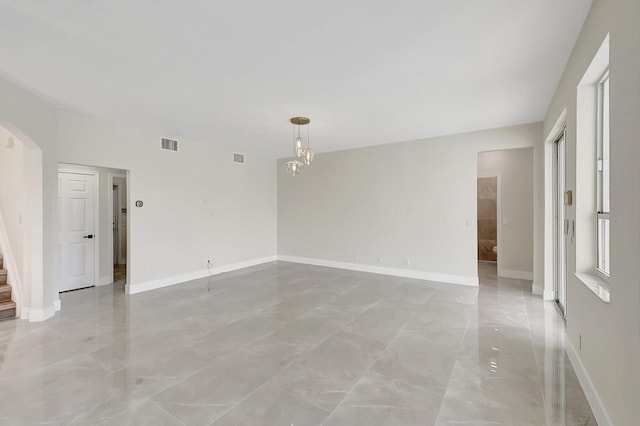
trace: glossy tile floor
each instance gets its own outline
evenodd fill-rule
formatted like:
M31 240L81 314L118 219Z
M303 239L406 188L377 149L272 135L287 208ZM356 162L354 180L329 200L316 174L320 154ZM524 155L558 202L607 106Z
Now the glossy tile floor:
M0 424L225 425L423 425L438 424L577 425L596 424L563 348L563 323L554 306L530 295L530 282L496 278L494 265L480 263L481 287L475 288L279 262L127 297L121 284L62 294L62 312L42 324L16 320L0 323Z

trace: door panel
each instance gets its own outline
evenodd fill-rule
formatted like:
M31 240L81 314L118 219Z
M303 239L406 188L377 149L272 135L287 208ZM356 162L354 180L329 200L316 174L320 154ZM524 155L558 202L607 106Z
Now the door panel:
M94 285L95 257L95 176L82 174L59 172L59 239L61 254L59 291L65 291Z

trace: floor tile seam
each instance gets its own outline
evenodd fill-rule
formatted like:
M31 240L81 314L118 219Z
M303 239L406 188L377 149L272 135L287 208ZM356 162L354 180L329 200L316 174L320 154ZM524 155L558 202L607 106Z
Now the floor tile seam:
M210 356L192 347L185 347L185 348L204 356L209 359L215 362L226 360L231 356L243 350L262 339L267 338L271 336L278 330L296 320L295 319L288 322L284 323L273 331L268 331L249 341L243 344L239 347L233 350L229 353L217 359Z
M161 406L154 401L150 399L149 398L149 402L159 409L168 416L176 421L181 425L186 426L186 423L183 422L174 416L166 410Z
M263 384L259 386L251 392L231 406L225 411L221 414L212 420L210 424L214 423L218 420L225 416L229 413L235 408L255 394L270 383L293 364L298 359L294 359L288 363L280 370L267 380ZM312 404L304 399L297 397L298 399L302 399L303 401L315 406L315 404ZM281 387L274 384L277 388L284 391ZM327 411L326 408L322 410Z
M91 409L82 413L75 415L71 422L75 421L78 417L87 416L93 411L98 408L102 404L106 402L104 401L98 401ZM119 410L111 416L106 418L107 421L112 418L128 411L132 407L126 407ZM141 401L136 404L136 407L143 404L146 401L150 400L150 398L140 398L136 399L126 399L129 401ZM111 396L106 401L109 401L113 399Z
M389 348L397 338L398 336L404 329L408 323L408 322L400 329L387 345L379 354L370 364L367 369L363 372L359 379L355 381L351 388L347 391L343 397L331 412L330 418L335 412L343 403L348 397L353 390L362 380L366 374L370 372L372 367L380 360L382 356Z
M296 399L308 404L316 408L321 410L327 414L327 418L331 413L331 411L330 411L325 408L321 407L313 402L308 400L301 396L296 395L287 390L275 383L271 384L284 393L295 398ZM265 383L266 386L269 383ZM276 377L275 375L274 378Z
M371 373L381 376L386 379L390 380L414 387L419 388L431 394L435 393L435 389L442 390L444 395L444 391L446 391L446 387L429 388L424 386L420 384L412 383L400 378L395 377L373 370L369 369L363 376L363 378L366 374Z
M188 379L211 367L213 365L208 365L196 370L192 373L179 378L173 377L172 378L176 379L176 382L170 384L166 387L154 393L148 397L149 400L153 400L155 402L154 398L161 393L171 387L176 386L184 382ZM162 379L162 377L153 377L156 379ZM121 369L117 371L119 371L128 367L124 367ZM144 378L145 377L139 376L133 376L138 377Z
M46 366L45 368L49 368L57 370L64 370L66 369L71 370L75 369L76 370L83 370L100 371L108 375L113 373L108 370L92 357L90 357L97 365L98 368L85 367L79 366L70 366L56 365L67 361L70 359L66 358L56 363L51 365ZM86 354L89 356L91 355Z
M151 401L154 397L173 386L183 381L182 378L176 378L176 381L168 383L160 388L160 389L151 395L143 398L132 398L126 397L127 401L138 399L143 400L149 400ZM152 377L138 376L133 376L135 377L145 379L158 380L167 379L165 378ZM198 373L204 369L200 369L195 373Z
M404 406L384 404L341 404L342 407L347 408L387 408L399 410L414 411L425 413L429 413L429 411L421 408L410 407Z
M353 320L346 324L340 326L335 330L328 336L317 344L308 350L304 353L306 355L313 351L321 345L337 334L341 332L347 333L358 334L345 330L346 326L355 320L355 317L354 320ZM357 316L358 316L367 309L374 304L369 304L371 305L368 305L359 312ZM377 342L376 338L371 340L376 340ZM366 337L371 338L367 336L363 336Z
M289 325L295 321L301 318L305 315L314 310L320 308L318 307L315 308L295 317L289 321L284 323L280 326L271 332L264 335L252 342L250 343L254 343L257 341L261 338L267 338L273 336L276 332L285 327ZM311 350L304 351L304 354L306 354L314 349L326 339L325 339L317 345L310 349ZM335 332L331 334L335 334Z

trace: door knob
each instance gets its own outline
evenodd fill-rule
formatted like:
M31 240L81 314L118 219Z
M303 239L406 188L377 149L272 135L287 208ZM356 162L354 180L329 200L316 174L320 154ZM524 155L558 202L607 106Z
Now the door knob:
M93 234L90 234L86 236L83 236L83 238L88 239L93 239Z

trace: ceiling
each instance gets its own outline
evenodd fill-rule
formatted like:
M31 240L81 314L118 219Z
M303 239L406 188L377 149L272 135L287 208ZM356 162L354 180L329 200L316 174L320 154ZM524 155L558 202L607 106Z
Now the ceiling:
M63 108L162 132L168 136L192 139L277 157L288 156L292 148L290 116L303 115L311 117L311 145L318 153L538 121L543 119L592 0L453 0L299 1L279 0L192 0L82 1L0 0L0 75L44 97Z

